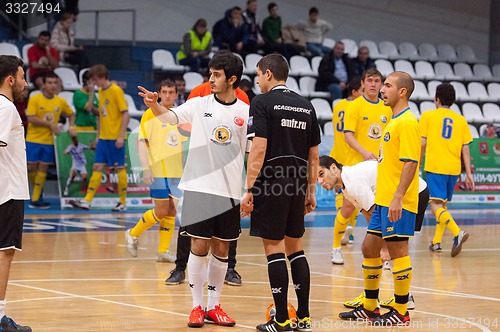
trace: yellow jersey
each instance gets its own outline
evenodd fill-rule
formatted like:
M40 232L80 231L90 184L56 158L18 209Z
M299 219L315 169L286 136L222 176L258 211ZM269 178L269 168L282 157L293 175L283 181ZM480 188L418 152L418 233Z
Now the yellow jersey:
M334 129L334 144L329 155L333 158L338 162L344 166L347 155L351 149L349 145L345 142L344 133L344 122L346 110L348 106L353 100L345 98L338 102L333 109L333 114L332 121Z
M27 111L27 116L35 116L40 119L48 120L56 124L59 122L61 114L68 116L72 115L73 111L67 103L65 99L56 95L50 99L44 96L42 92L31 97L28 102ZM54 144L54 138L51 128L43 126L39 126L29 123L27 132L26 141L29 142L43 144Z
M123 90L116 84L113 83L105 89L99 89L98 93L100 130L99 138L107 140L115 140L119 137L123 114L123 112L129 110L125 99Z
M369 101L364 96L360 96L349 104L345 113L344 132L353 132L356 139L361 146L376 156L379 150L380 140L384 129L392 117L392 112L390 107L384 105L381 99L376 102ZM345 159L345 165L350 166L354 165L364 160L361 154L350 148Z
M472 136L466 119L462 116L447 108L441 108L423 113L420 119L420 130L422 137L426 139L425 161L424 170L431 173L450 175L459 175L461 172L461 152L463 145L469 144L472 140Z
M145 140L148 148L148 152L149 166L154 177L169 178L181 178L183 171L183 155L182 142L186 141L187 137L181 135L176 125L162 123L154 114L150 108L142 115L140 123L139 140Z
M380 143L379 162L377 172L375 204L386 207L389 207L400 181L402 172L405 162L419 162L421 149L421 141L418 121L408 107L405 111L392 118L384 130L383 134L383 138ZM412 181L403 198L403 209L413 213L417 213L418 207L419 185L419 173L417 168Z

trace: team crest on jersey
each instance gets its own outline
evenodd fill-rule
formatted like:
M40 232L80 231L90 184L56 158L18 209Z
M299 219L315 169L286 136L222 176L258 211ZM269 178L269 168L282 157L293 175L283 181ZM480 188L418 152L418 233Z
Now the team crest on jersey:
M387 132L384 136L384 140L385 142L389 142L390 140L390 132Z
M105 105L109 105L110 104L110 100L108 99L106 99L104 103Z
M369 128L368 133L368 137L369 137L373 139L380 139L382 134L382 129L380 125L378 124L372 124Z
M217 144L223 145L227 145L231 143L232 134L230 128L226 126L222 125L220 125L213 129L212 134L211 141Z
M54 119L54 115L51 113L46 113L43 117L44 120L52 122Z
M387 123L387 117L384 115L383 114L380 118L381 122L383 123Z
M244 122L244 119L243 118L239 116L235 116L233 119L233 122L239 127L243 126Z
M171 146L177 146L179 142L179 138L178 134L175 130L171 130L173 131L170 131L167 138L167 142L166 143Z
M60 113L60 108L59 107L55 107L54 110L54 112L58 113L59 111Z

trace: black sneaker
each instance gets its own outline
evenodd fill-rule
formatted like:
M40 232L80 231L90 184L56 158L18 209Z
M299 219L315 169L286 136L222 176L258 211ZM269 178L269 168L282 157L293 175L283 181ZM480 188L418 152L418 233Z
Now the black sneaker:
M282 324L281 324L277 322L273 319L272 319L264 324L262 324L255 327L259 331L270 332L268 331L279 332L283 332L281 331L289 332L293 332L292 328L291 327L290 320L288 320Z
M225 278L225 283L229 285L236 286L241 286L242 282L241 277L237 271L233 268L228 268Z
M181 283L185 280L185 271L179 269L175 269L170 272L170 277L165 280L165 284L170 285L177 285Z
M31 327L27 326L23 326L19 325L10 318L4 315L0 321L0 331L7 332L32 332L32 331Z
M408 311L403 315L399 314L396 310L391 308L390 311L380 316L373 319L372 320L375 326L405 326L410 324L410 317Z
M378 307L373 311L366 310L363 305L362 305L351 311L339 313L339 317L342 319L347 320L359 320L357 319L366 320L372 320L380 316L380 310Z
M50 208L50 204L48 202L44 202L40 200L36 201L30 201L29 206L30 208L39 209L48 209Z

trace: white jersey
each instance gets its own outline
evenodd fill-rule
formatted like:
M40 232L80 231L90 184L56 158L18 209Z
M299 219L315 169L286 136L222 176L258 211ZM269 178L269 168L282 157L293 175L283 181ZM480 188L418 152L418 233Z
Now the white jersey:
M0 95L0 184L0 205L12 199L19 200L25 200L30 198L29 193L27 171L26 148L23 123L15 106L5 95Z
M73 169L77 169L79 170L86 167L86 158L84 152L86 150L90 150L90 149L87 145L80 143L78 143L77 147L72 144L67 147L65 151L65 153L70 153L72 157L72 167Z
M179 187L183 190L199 192L237 199L241 197L244 157L246 141L249 106L237 98L234 103L226 104L220 101L213 94L208 96L191 98L187 102L171 110L176 114L179 124L191 123L192 125L188 156Z
M370 160L368 161L364 161L352 166L343 166L342 169L341 176L344 186L342 190L344 197L348 200L357 208L361 210L369 211L374 204L375 199L377 171L378 160ZM423 191L427 186L426 182L419 176L419 193Z

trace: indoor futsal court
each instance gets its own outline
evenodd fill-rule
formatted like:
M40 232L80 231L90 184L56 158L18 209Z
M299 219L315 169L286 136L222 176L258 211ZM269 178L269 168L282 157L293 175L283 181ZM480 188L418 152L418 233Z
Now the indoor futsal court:
M187 280L178 286L165 286L164 281L174 267L174 263L158 263L154 260L158 238L157 231L151 229L140 238L138 259L130 257L125 247L124 231L136 223L142 212L75 214L30 214L32 210L27 210L23 248L23 252L17 254L12 265L8 291L9 313L38 332L47 331L194 331L186 325L191 307L191 294ZM452 331L500 331L500 285L498 281L500 254L498 239L500 234L499 209L474 208L464 209L451 206L452 212L459 225L471 235L460 254L453 259L450 255L452 236L445 232L442 254L432 253L427 249L434 232L433 217L427 214L423 230L410 241L410 253L413 265L413 278L411 291L415 298L416 309L410 312L411 323L409 327L375 327L362 323L342 321L338 318L339 312L346 311L342 303L359 295L363 289L361 244L366 230L365 220L361 216L356 227L354 244L343 246L345 264L341 266L332 265L330 261L334 211L319 210L306 217L307 228L304 240L311 271L311 315L314 331L373 331L377 330ZM242 219L243 233L238 243L237 270L242 275L243 285L239 287L225 285L220 304L237 323L235 327L222 327L206 324L200 331L253 331L256 325L265 322L265 312L272 299L268 281L266 261L260 239L247 236L249 219ZM392 296L392 278L388 270L383 270L380 301ZM289 290L289 301L296 306L295 294L291 284ZM169 249L175 252L176 235Z

